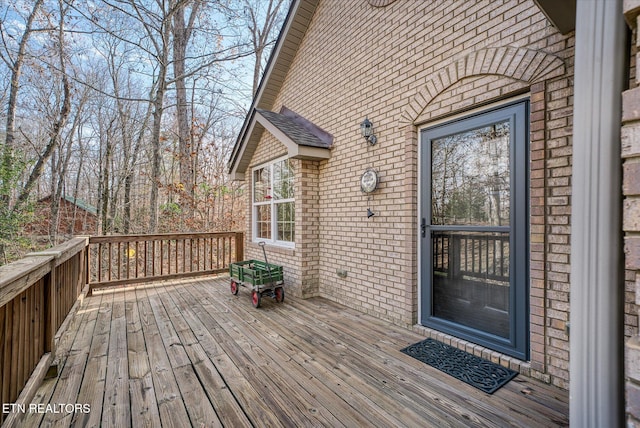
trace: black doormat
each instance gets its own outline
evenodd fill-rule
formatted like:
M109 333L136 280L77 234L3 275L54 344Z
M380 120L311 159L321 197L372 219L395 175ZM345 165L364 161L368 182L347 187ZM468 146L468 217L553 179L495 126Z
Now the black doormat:
M489 394L493 393L518 374L517 372L468 353L456 348L429 338L425 340L409 346L400 351L460 380Z

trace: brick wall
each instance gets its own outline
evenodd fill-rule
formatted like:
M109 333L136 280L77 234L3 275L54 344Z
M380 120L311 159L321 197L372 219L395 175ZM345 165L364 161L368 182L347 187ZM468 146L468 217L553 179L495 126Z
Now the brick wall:
M530 319L531 337L531 362L518 362L450 337L446 341L481 355L487 354L530 375L568 389L569 249L570 234L573 35L561 36L532 1L452 2L377 1L359 0L351 2L328 0L320 3L272 110L285 105L335 136L330 160L300 165L296 171L308 179L310 200L297 211L296 250L282 253L281 261L295 264L300 290L306 280L312 292L373 315L411 328L418 320L418 292L417 227L419 187L418 137L420 128L517 95L529 95L531 103L530 191L531 201ZM368 197L360 191L358 178L369 166L380 172L380 187ZM266 132L251 164L255 165L280 153ZM359 134L359 123L367 116L374 124L378 144L370 147ZM628 332L637 332L637 315L628 316ZM311 220L310 228L297 231L305 215ZM367 207L376 215L367 219ZM421 329L432 336L439 333Z

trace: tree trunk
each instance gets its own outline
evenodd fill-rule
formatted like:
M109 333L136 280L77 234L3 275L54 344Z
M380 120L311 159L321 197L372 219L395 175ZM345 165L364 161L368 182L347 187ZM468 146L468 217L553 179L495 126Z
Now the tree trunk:
M58 235L59 218L60 204L60 200L62 197L66 174L71 156L72 152L72 145L73 143L72 138L70 138L64 159L62 159L62 153L60 153L60 160L58 163L58 172L57 174L58 178L55 189L52 193L51 212L51 221L49 234L51 243L56 246ZM73 129L71 134L73 136Z
M177 6L173 15L173 65L176 88L177 115L179 143L180 175L180 181L183 187L181 195L181 206L184 216L188 219L192 219L195 192L193 158L195 151L192 142L192 129L188 106L185 78L185 64L187 48L199 7L202 3L198 0L194 0L190 11L189 22L185 24L185 6L187 2L182 2Z
M132 156L128 165L126 165L127 170L124 182L124 198L123 231L125 234L129 234L131 230L131 193L133 185L134 170L136 166L140 149L142 145L146 127L151 115L151 108L149 107L144 119L136 142L134 147Z
M256 95L262 72L262 63L265 49L270 43L270 39L275 25L278 21L279 12L285 0L269 0L266 11L264 14L264 21L260 27L258 21L258 14L257 5L266 0L258 0L257 4L253 5L247 0L245 0L246 9L249 15L248 27L251 33L253 47L255 60L253 72L253 94Z
M158 79L158 87L153 104L154 105L153 120L152 136L151 140L152 144L152 160L151 183L150 201L149 206L150 212L149 227L148 232L153 234L157 232L158 224L158 198L160 178L160 170L161 156L160 152L161 136L161 124L164 107L164 95L166 88L166 64L160 64L160 71Z
M105 157L103 169L101 201L101 211L102 235L107 235L111 228L110 222L108 216L109 200L110 174L110 170L112 155L112 149L111 134L110 129L107 131L106 142Z
M73 192L73 198L74 202L77 201L79 190L79 185L84 162L84 151L82 145L82 138L78 138L79 152L80 153L79 158L78 165ZM72 219L72 224L76 225L75 224L77 216L77 205L74 205L74 209ZM86 226L85 220L86 222L86 216L83 222L83 231ZM95 230L91 232L96 232Z

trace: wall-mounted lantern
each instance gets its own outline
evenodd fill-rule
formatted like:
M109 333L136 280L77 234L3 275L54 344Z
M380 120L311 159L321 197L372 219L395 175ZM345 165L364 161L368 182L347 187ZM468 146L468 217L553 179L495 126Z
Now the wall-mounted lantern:
M365 118L365 120L360 124L361 132L362 135L370 145L374 146L377 142L377 137L374 135L373 130L373 125L371 121L367 118Z

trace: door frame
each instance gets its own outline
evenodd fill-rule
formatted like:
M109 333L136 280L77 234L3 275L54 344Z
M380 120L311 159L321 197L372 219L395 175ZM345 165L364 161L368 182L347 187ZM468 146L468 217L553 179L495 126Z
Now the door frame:
M522 360L528 360L530 336L529 327L529 222L529 185L530 181L529 146L530 142L529 127L529 95L520 97L474 110L422 127L418 129L418 194L417 243L418 257L417 261L418 277L418 322L422 325L475 343ZM512 275L510 291L510 335L508 339L500 337L432 316L431 282L432 268L431 229L427 227L425 239L421 235L421 225L423 217L430 225L431 205L430 183L431 161L431 149L427 150L426 133L443 133L432 138L476 128L484 124L501 120L498 118L509 118L513 127L513 138L510 150L512 209L510 216L510 246L515 257L510 257L510 271Z

